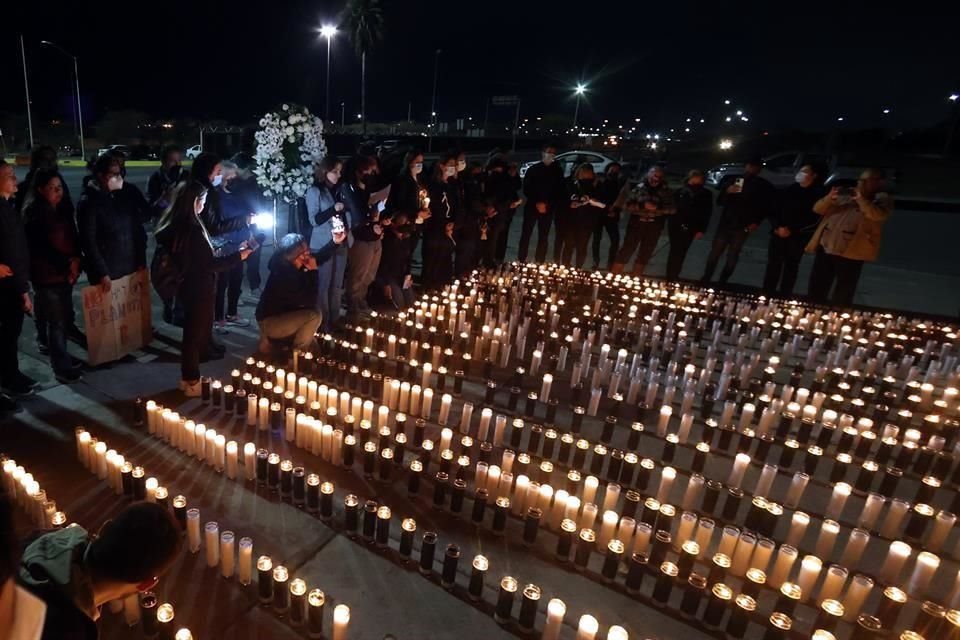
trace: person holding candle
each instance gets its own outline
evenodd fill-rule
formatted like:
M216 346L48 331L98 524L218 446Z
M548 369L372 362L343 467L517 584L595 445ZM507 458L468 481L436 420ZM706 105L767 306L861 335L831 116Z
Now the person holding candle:
M603 268L611 269L618 251L620 242L620 210L613 206L617 199L624 185L624 180L620 163L612 162L605 168L603 177L599 180L596 186L596 198L605 205L604 211L599 214L593 232L593 270L599 270L601 266L601 243L604 232L609 236L610 244L608 259Z
M322 325L325 331L332 331L339 322L344 278L349 248L354 243L351 231L353 213L348 209L341 196L340 181L343 163L334 156L328 155L315 166L315 182L305 193L306 209L311 229L309 239L310 249L316 254L318 267L318 291L316 299L317 308L322 316ZM333 235L346 232L346 242L337 243ZM320 260L320 251L332 252L328 260Z
M376 158L369 156L357 156L347 163L346 177L340 189L343 201L349 211L353 226L352 231L354 242L348 253L348 265L346 290L348 313L351 317L370 312L367 300L368 289L374 280L378 270L382 252L382 238L384 228L380 220L380 214L387 196L383 191L373 193L373 186L378 178L379 168Z
M687 175L684 185L676 194L675 199L677 209L675 214L668 219L669 252L667 261L666 276L668 280L675 280L679 278L687 253L693 241L702 238L707 229L713 208L713 197L711 192L704 187L705 177L701 170L691 170Z
M558 219L558 231L557 242L562 246L561 257L561 264L583 268L586 262L588 244L594 229L606 215L607 205L599 200L599 192L596 186L596 176L593 166L587 162L577 167L568 186L568 203Z
M47 608L41 640L58 640L64 638L98 638L97 622L102 604L150 589L169 568L180 551L182 540L179 525L167 509L159 504L142 502L128 506L113 519L104 524L98 535L93 536L80 526L72 526L41 535L31 542L24 550L17 578L21 586L43 601Z
M401 212L394 215L384 234L383 249L377 276L377 281L385 298L397 309L405 309L413 305L416 298L411 273L411 261L416 242L414 225L410 223L406 213Z
M318 288L318 260L328 261L334 253L346 240L346 231L338 231L332 235L332 241L314 253L303 235L297 234L286 234L279 242L269 265L270 272L256 311L256 317L260 330L259 354L269 355L273 349L272 340L293 339L293 347L302 351L311 351L314 344L314 336L322 321L321 314L315 307Z
M664 227L666 217L675 214L674 197L665 180L663 169L656 165L649 169L644 179L634 187L626 184L615 204L631 213L624 241L612 269L613 273L622 273L627 265L636 252L632 275L639 276L643 274L647 264L653 255Z
M524 210L523 224L518 249L518 261L527 262L529 243L535 227L538 235L535 253L535 262L540 263L546 262L550 229L556 211L563 206L565 199L564 174L563 168L554 161L559 147L554 143L546 143L541 150L541 161L528 168L523 180L523 194L526 199ZM559 257L555 249L554 257L557 262Z
M813 210L814 205L825 193L819 171L813 165L805 165L796 174L794 184L779 192L774 210L770 219L771 231L763 288L768 294L789 297L793 294L800 262L805 248L811 237L819 221L817 214Z
M504 242L504 234L509 233L509 227L514 211L519 204L515 182L508 172L508 165L502 157L495 157L487 164L487 174L484 189L484 213L481 223L481 264L488 268L494 268L501 263L499 251Z
M248 217L254 215L257 194L246 187L247 181L240 177L241 173L250 174L249 170L242 169L231 161L224 161L222 165L223 169L223 178L218 190L224 220L240 220L235 229L220 236L215 240L222 255L235 251L251 238L251 228L245 224ZM250 327L250 321L239 316L238 308L245 265L238 263L229 270L218 274L215 304L215 331L219 333L227 333L226 326L243 327Z
M883 227L893 210L893 198L884 191L885 175L881 169L868 169L862 173L851 194L847 188L832 187L829 194L814 203L813 212L822 217L805 250L816 254L808 286L808 295L815 301L843 305L852 304L864 262L873 262L878 258Z

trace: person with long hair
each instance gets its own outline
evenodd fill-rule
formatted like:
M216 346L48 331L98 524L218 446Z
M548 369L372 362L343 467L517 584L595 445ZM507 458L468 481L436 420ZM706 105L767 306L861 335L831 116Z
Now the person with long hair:
M344 278L348 257L348 251L353 242L351 227L351 213L341 197L340 186L343 163L334 156L327 155L315 166L315 181L305 194L307 213L311 227L310 249L317 255L333 241L333 232L347 231L346 241L337 247L326 262L318 259L318 288L317 307L322 316L322 328L329 333L338 326L341 310Z
M425 288L437 288L443 285L452 271L453 248L452 237L448 237L447 226L454 224L454 220L461 217L460 208L459 189L456 179L456 155L448 154L439 159L435 164L427 188L431 216L423 225L424 241L422 247L423 262L422 266L423 284Z
M464 279L476 268L480 256L479 251L481 239L481 223L485 217L484 191L485 187L485 175L481 164L474 163L467 167L465 157L462 153L458 158L458 174L457 181L461 194L460 217L455 220L455 239L456 243L455 264L455 275ZM460 157L465 158L461 162Z
M188 398L200 395L200 361L205 356L222 355L222 346L213 344L212 335L216 274L230 270L248 257L252 250L247 243L242 243L237 251L222 256L212 237L249 226L250 218L225 219L216 189L222 184L222 162L215 154L204 152L196 159L191 169L191 179L178 194L172 207L164 217L169 219L168 224L162 219L158 226L158 240L170 248L171 253L179 263L182 280L177 292L177 299L184 311L184 326L181 353L181 389Z
M80 274L81 258L79 239L75 223L73 206L65 196L62 179L56 170L44 169L36 172L33 177L31 193L27 195L24 204L24 220L30 255L30 276L34 291L35 309L38 323L47 333L43 341L48 346L50 362L57 380L64 383L76 382L81 377L80 364L67 353L67 334L73 305L72 292Z
M215 304L215 331L219 333L227 333L227 327L250 327L250 320L239 316L238 309L245 264L239 263L229 270L218 274ZM223 179L218 189L224 221L241 220L245 221L254 214L254 205L240 187L238 167L231 161L222 161ZM216 237L214 241L220 255L237 251L241 245L251 239L251 229L244 225Z
M568 185L569 196L567 208L561 215L565 218L561 226L564 234L561 256L561 263L583 269L586 262L587 250L591 235L596 227L600 216L605 215L607 207L599 198L595 170L591 164L583 163L577 167Z
M379 169L376 158L371 156L358 156L348 163L347 175L340 187L342 199L348 210L352 223L353 246L349 248L346 291L348 312L351 317L369 313L370 309L367 300L368 291L377 274L382 254L383 227L380 218L383 201L371 202Z
M620 235L620 210L614 206L624 184L621 165L617 162L612 162L605 168L603 177L596 182L597 200L606 206L605 210L599 213L593 233L593 266L594 270L602 268L611 269L619 249ZM605 263L601 262L601 247L602 237L605 232L609 238L610 244L608 259Z

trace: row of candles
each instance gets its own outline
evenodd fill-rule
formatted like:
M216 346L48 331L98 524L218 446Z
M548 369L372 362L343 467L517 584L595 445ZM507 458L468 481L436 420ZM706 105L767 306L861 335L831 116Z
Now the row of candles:
M735 637L743 637L751 613L756 609L760 585L764 585L764 571L753 567L744 574L733 568L731 558L738 562L759 553L751 548L744 556L746 537L729 539L730 531L725 531L711 570L711 575L719 567L740 578L749 594L740 594L726 629ZM703 575L692 571L700 548L692 536L683 543L680 564L664 561L654 587L653 602L668 603L673 583L687 581L693 595L684 597L681 606L685 614L695 616L707 583ZM834 627L844 613L857 613L872 589L873 580L858 575L851 584L842 604L839 598L846 576L845 569L833 566L825 579L818 599L822 612L816 623ZM777 606L790 612L775 611L769 620L770 629L783 630L791 621L801 594L811 590L819 577L820 565L812 566L817 559L812 556L804 559L797 583L783 582ZM392 515L390 508L369 500L362 511L363 537L385 548L389 539L389 526ZM603 580L613 582L624 557L625 546L619 538L610 538L602 572ZM496 615L501 623L509 619L514 595L519 583L509 575L502 580ZM585 570L597 538L593 529L581 528L573 561L581 570ZM526 586L519 621L520 629L531 628L541 591L535 584ZM640 583L650 561L645 553L634 551L628 574L627 590L638 592ZM557 546L557 556L568 562L578 524L565 518ZM433 568L437 535L427 531L421 543L421 570L428 574ZM490 563L485 556L474 558L469 591L472 597L482 592L483 575ZM359 499L351 494L344 499L345 521L348 532L355 532L360 524ZM450 588L455 579L459 548L452 544L443 558L444 574L441 583ZM399 555L409 558L417 523L411 519L403 519ZM524 524L523 542L532 545L536 538L537 526L529 527L531 521L539 525L538 509L531 506ZM510 505L509 498L501 497L497 504L494 519L494 529L503 528ZM724 582L714 582L713 596L717 602L729 604L734 592ZM707 624L719 625L725 610L714 603L704 612ZM325 483L328 500L319 507L321 518L332 518L332 484ZM654 550L660 542L659 537L655 546L644 550L662 561L666 556L666 548L655 554ZM924 618L917 623L925 629L941 622L937 617L931 622ZM591 619L581 619L580 631L591 628ZM887 611L883 623L894 624L897 618ZM890 593L894 600L907 597L897 590ZM551 607L548 607L548 620L545 632L551 628ZM960 621L960 612L950 612L951 618ZM269 475L259 480L264 484L271 486ZM772 546L767 553L766 567L772 554ZM871 625L875 618L861 615ZM785 557L782 553L777 562L783 565ZM604 526L611 521L606 513ZM946 609L940 617L947 621ZM621 531L626 522L619 521ZM616 517L611 526L617 527Z
M3 470L3 482L4 492L12 502L28 514L31 523L34 527L42 529L53 528L61 528L66 526L67 518L63 511L58 511L56 502L50 498L32 474L14 460L0 454L0 464Z
M173 499L172 507L174 515L186 533L187 547L191 553L199 553L203 547L207 568L218 570L221 577L230 580L235 578L242 587L252 584L253 566L253 539L242 536L237 544L235 532L227 530L221 531L218 522L210 521L201 526L200 509L188 508L185 496L178 496ZM279 564L275 565L269 556L261 555L256 562L258 577L258 594L261 604L270 605L279 616L287 616L293 627L306 627L309 638L323 638L323 619L326 596L321 589L308 590L306 582L300 578L291 578L287 567ZM149 628L155 616L160 625L159 630L169 629L173 619L173 607L168 602L157 607L157 598L152 592L128 597L122 604L128 624L132 626L141 621L140 610L156 609L156 615L143 616L145 635L152 636L153 629ZM98 473L100 457L95 450L106 443L98 442L87 430L77 427L78 459L90 472ZM334 608L333 617L332 640L346 640L350 614L350 607L342 603ZM144 484L146 490L142 498L134 493L127 496L135 499L144 499L167 506L167 491L148 478ZM198 455L212 467L215 463L214 457L206 457L203 450L192 449L189 455ZM107 479L112 489L116 489L115 481L108 475L100 479ZM198 442L206 442L205 438L198 437ZM106 453L103 458L106 465Z

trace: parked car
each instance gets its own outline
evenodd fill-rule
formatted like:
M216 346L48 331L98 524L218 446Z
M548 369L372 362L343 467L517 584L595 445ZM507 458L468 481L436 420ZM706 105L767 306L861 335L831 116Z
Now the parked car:
M575 168L581 164L586 163L590 163L598 174L603 173L607 166L612 163L617 161L608 156L597 153L586 151L570 151L556 155L555 162L559 163L563 170L564 177L571 176ZM536 161L531 161L520 165L519 172L520 177L524 177L526 172L529 167L536 163Z
M855 182L864 169L869 168L867 163L860 164L848 163L846 158L841 155L825 153L794 151L786 151L763 158L763 168L760 175L778 188L784 188L793 183L796 173L802 166L810 164L825 171L825 185L830 186L838 181ZM706 177L706 185L716 188L725 180L731 180L743 175L744 165L735 163L726 163L708 170ZM887 167L887 182L886 189L891 192L896 190L896 171Z
M126 145L119 144L115 144L99 149L97 155L98 157L103 155L111 151L117 151L122 153L129 157L130 152L130 148Z
M148 145L134 145L129 148L126 156L128 160L159 160L159 149Z
M376 146L377 156L382 157L392 152L400 146L400 140L385 140Z
M202 146L198 144L190 147L186 150L185 154L186 158L191 159L196 159L203 151Z

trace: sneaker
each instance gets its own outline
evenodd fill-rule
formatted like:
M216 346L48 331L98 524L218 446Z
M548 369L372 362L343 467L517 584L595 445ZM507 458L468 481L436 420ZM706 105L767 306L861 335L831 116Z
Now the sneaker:
M4 394L0 394L0 413L17 413L21 411L20 404L14 399Z
M26 396L31 395L34 391L37 383L31 378L23 374L18 372L17 376L14 380L3 383L3 389L15 396Z
M179 386L180 389L187 398L201 397L201 383L199 379L198 380L192 381L181 380Z
M39 339L36 344L39 354L44 355L49 355L49 348L46 342L41 342Z
M77 382L83 378L82 373L76 369L67 369L69 370L55 372L55 377L57 381L63 384L69 384Z
M248 319L243 318L239 316L226 316L226 325L230 326L239 327L249 327L251 323Z
M226 321L215 321L213 328L213 332L218 335L227 335L230 333L226 327Z

